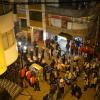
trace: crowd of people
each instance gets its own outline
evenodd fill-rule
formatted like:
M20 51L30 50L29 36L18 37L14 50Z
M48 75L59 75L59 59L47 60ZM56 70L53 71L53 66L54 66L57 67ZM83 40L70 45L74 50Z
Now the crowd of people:
M46 82L50 84L50 92L43 97L44 100L53 100L55 93L56 95L56 99L58 100L62 100L65 91L65 87L66 85L71 86L71 94L75 96L79 99L80 98L82 94L82 90L81 88L77 83L77 81L78 77L82 77L84 82L84 88L83 90L85 91L89 88L96 88L97 84L98 84L99 62L97 58L88 60L88 56L87 52L83 52L79 49L82 47L81 43L72 42L72 44L70 47L69 41L66 45L66 53L63 53L62 55L62 51L60 46L58 42L56 42L53 40L48 39L45 43L45 46L40 47L38 43L35 41L33 44L33 48L29 48L28 52L30 56L26 57L27 53L24 53L24 63L27 69L28 70L24 73L26 78L26 79L29 83L34 89L35 90L42 90L39 88L41 88L39 84L39 78L36 74L32 74L31 70L30 72L29 70L29 66L33 63L39 64L39 65L43 67L43 78ZM23 70L24 68L20 69ZM49 59L49 61L46 60ZM23 78L22 79L23 81Z
M66 87L70 87L72 96L74 96L79 99L82 95L82 91L86 91L89 88L96 88L98 83L99 69L99 61L93 54L93 58L88 60L88 56L87 52L83 52L79 49L82 47L82 43L78 42L78 43L74 41L71 46L69 40L66 45L66 49L64 53L62 53L62 51L61 47L57 41L51 40L49 39L45 41L45 45L40 46L36 41L35 41L31 47L28 47L27 51L25 52L19 51L19 56L22 56L17 59L23 59L19 61L23 61L23 66L22 66L17 70L16 75L15 77L19 77L21 79L20 84L23 87L27 87L26 82L29 83L30 86L32 86L34 91L41 91L40 78L40 77L37 72L33 72L29 70L30 65L34 63L35 63L43 67L43 71L41 76L43 76L43 80L49 84L50 86L50 88L49 93L45 94L43 98L43 100L54 100L54 95L56 95L56 100L63 100L63 97L65 93ZM77 80L80 76L83 80L84 82L84 86L83 90L77 83ZM17 62L17 66L20 66L19 62L18 64Z

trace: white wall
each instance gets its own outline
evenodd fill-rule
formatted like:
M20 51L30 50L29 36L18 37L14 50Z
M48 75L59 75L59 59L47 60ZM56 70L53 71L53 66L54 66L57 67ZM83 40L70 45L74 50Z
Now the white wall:
M50 19L51 25L57 27L61 28L61 19L51 18Z
M18 52L16 46L16 42L13 46L6 50L5 50L4 54L5 54L6 65L8 66L14 62L14 60L15 62L18 56Z
M10 13L0 16L0 33L4 33L10 30L14 27L14 22L13 13L11 11Z
M46 0L46 2L56 2L55 4L52 3L52 4L47 4L48 6L54 6L54 7L58 7L59 6L59 0ZM58 3L57 3L58 2Z
M87 25L88 24L82 23L83 24L77 23L68 22L67 25L67 29L77 29L75 30L80 29L87 29L88 28Z
M2 33L3 34L5 33L8 32L14 28L14 22L13 13L12 12L8 12L10 13L0 16L0 35L2 41ZM5 58L4 60L5 60L6 67L7 66L11 64L16 60L18 56L18 52L16 46L16 42L11 46L8 46L10 47L5 50L4 51L3 45L0 49L4 52L3 54ZM4 45L3 41L0 42L2 43L0 44ZM1 51L0 53L2 53Z

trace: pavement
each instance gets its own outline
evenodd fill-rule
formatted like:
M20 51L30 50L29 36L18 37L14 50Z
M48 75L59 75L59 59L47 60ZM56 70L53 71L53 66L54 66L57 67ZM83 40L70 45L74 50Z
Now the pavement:
M18 96L17 97L15 100L43 100L43 96L47 94L48 92L49 94L49 91L50 87L48 83L41 79L40 82L40 87L41 91L34 91L34 90L30 85L29 87L29 83L27 88L24 88L23 92ZM87 91L84 92L83 89L83 81L81 77L79 79L78 77L77 84L81 87L82 91L82 98L81 96L80 100L94 100L95 92L96 94L95 89L91 88L88 88ZM62 100L77 100L77 98L71 95L71 91L70 86L66 85L65 89L66 87L64 97ZM54 96L54 100L56 100L56 93Z

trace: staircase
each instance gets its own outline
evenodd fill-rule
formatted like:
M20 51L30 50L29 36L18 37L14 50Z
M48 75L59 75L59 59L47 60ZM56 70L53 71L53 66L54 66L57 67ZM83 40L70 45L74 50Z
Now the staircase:
M22 90L22 88L15 83L11 82L10 80L4 79L0 79L0 87L5 89L11 96L13 98L15 98Z

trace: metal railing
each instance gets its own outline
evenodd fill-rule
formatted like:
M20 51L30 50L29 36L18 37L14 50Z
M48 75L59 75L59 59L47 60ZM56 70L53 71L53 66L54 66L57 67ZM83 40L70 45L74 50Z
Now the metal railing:
M1 3L0 4L0 15L3 15L9 13L11 10L12 12L12 6L10 5L5 4Z

